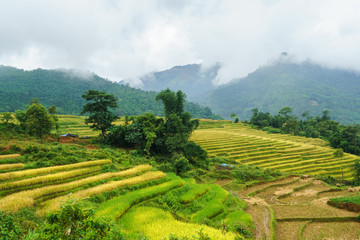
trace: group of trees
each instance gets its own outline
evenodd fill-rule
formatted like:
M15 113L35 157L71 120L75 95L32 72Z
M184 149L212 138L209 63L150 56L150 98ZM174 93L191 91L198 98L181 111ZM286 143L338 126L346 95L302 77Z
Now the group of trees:
M13 112L17 109L25 109L27 104L35 97L40 98L42 104L48 108L53 105L56 106L59 114L73 115L79 115L85 102L81 95L90 89L106 92L122 99L118 102L119 108L115 109L114 113L118 115L139 115L145 112L152 112L158 116L162 113L162 106L155 101L156 91L144 91L140 89L133 88L127 85L109 81L95 74L85 73L81 73L74 70L49 70L39 69L27 71L10 67L0 66L0 80L1 90L7 91L0 91L0 112ZM185 102L185 110L190 112L195 118L214 118L221 119L221 117L212 113L210 109L191 102Z
M330 145L335 148L341 148L346 152L358 155L360 155L360 125L342 125L330 118L330 112L327 110L323 111L322 116L310 116L308 112L303 113L300 120L297 116L292 114L292 109L289 107L284 107L277 114L273 116L269 113L260 112L257 108L253 109L250 123L270 132L279 133L285 133L302 136L317 138L322 138L330 142Z
M185 172L189 169L191 164L203 167L207 167L207 153L200 146L189 140L191 134L199 125L199 120L192 120L190 113L184 111L185 94L180 91L176 93L168 89L162 91L156 96L156 100L162 102L164 106L164 118L156 117L154 114L150 113L127 119L125 125L116 126L112 126L109 133L105 139L105 143L113 146L129 148L135 148L139 151L147 155L156 155L158 159L162 159L165 155L166 159L171 159L169 167L179 173Z
M15 114L8 112L2 113L1 120L5 128L10 129L15 129L19 132L27 133L28 134L39 138L42 140L45 136L49 135L51 130L55 127L56 131L59 128L58 119L56 115L57 111L55 106L51 106L48 110L40 103L38 98L34 98L30 103L25 111L17 110L16 109ZM18 125L14 123L15 119L19 123Z
M189 140L191 134L199 125L199 120L192 120L190 113L184 111L185 95L182 91L174 92L168 89L160 92L156 97L156 101L162 101L164 108L164 118L157 117L152 113L147 113L136 117L126 118L125 125L113 126L112 122L118 118L109 110L117 108L116 99L113 95L93 90L87 91L82 97L89 101L83 107L82 114L89 113L89 117L84 121L87 123L92 123L91 127L97 130L101 130L104 143L118 147L135 148L142 153L148 155L156 155L158 159L165 155L167 159L171 158L170 167L178 173L186 172L190 168L190 164L194 164L202 167L207 167L207 153L200 146Z
M189 140L191 133L199 126L199 121L191 119L191 114L184 109L186 95L181 91L175 92L167 89L157 94L155 100L163 103L164 109L164 117L156 117L153 113L149 113L131 118L126 117L126 125L114 126L113 123L118 117L114 112L118 106L116 97L111 94L94 90L89 90L81 96L87 101L83 107L82 114L89 114L85 121L86 124L91 124L90 128L101 131L101 135L104 143L118 147L135 148L143 154L150 156L157 156L157 159L171 159L169 167L179 173L187 171L192 164L202 167L207 167L207 153L200 146ZM39 101L39 99L33 99L25 111L17 110L15 114L9 113L3 113L0 118L4 126L8 127L17 128L18 132L22 132L42 139L49 134L52 129L58 130L59 126L58 119L56 115L56 107L52 106L47 110ZM15 117L18 124L14 124ZM169 160L165 162L169 165Z

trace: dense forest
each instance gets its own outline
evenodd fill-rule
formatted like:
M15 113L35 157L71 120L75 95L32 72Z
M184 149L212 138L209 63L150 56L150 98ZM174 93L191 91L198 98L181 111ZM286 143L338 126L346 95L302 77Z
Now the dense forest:
M79 115L85 102L81 97L84 92L91 89L108 92L118 98L118 108L115 113L121 115L140 115L146 112L151 112L157 115L163 115L163 109L161 103L155 101L156 92L152 91L145 91L133 88L127 85L123 85L109 81L94 74L80 74L75 71L69 70L48 70L38 69L31 71L26 71L10 67L0 66L0 112L13 112L19 109L23 111L33 98L39 98L42 103L45 107L56 106L59 114L66 114ZM195 103L185 102L185 110L191 113L194 118L210 118L217 119L222 118L212 113L209 107L203 107Z
M360 74L356 72L327 68L310 62L298 63L292 63L284 60L260 67L254 72L243 78L232 82L215 90L201 103L209 107L214 111L223 116L229 117L231 113L236 113L241 120L249 119L252 114L252 109L257 108L261 111L268 112L275 115L282 107L287 106L291 107L296 115L300 116L303 112L308 111L312 115L321 115L322 111L326 110L330 111L333 119L343 124L352 124L360 122L360 113L358 110L360 107Z

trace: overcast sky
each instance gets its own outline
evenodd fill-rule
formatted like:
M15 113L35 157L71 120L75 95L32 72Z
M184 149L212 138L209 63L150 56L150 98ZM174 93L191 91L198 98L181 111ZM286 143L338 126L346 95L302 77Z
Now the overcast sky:
M114 81L125 79L136 79L146 73L168 69L174 66L201 62L205 67L219 62L223 65L218 76L218 82L226 82L232 79L242 77L279 56L281 52L287 52L299 61L307 59L330 66L360 70L360 1L355 0L187 0L5 0L0 0L0 64L26 69L43 68L49 69L58 68L73 68L93 72Z

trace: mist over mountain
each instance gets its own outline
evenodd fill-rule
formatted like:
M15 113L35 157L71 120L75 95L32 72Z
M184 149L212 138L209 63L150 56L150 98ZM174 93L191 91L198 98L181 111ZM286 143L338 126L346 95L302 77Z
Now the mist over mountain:
M153 73L142 78L144 89L160 91L160 89L167 88L184 91L190 99L208 107L225 118L229 118L231 113L236 113L243 120L250 119L252 108L257 108L261 111L268 112L275 114L283 107L288 106L293 109L293 113L300 117L302 113L307 111L312 115L321 115L324 110L329 110L331 118L345 124L360 123L360 73L353 71L326 67L310 61L298 62L284 52L278 59L257 69L243 78L234 80L227 84L218 87L213 84L221 67L220 65L216 65L203 72L200 65L195 64L182 66L177 66L165 71Z
M118 108L115 112L120 115L139 115L148 112L152 112L156 115L163 116L163 107L161 102L156 102L155 99L157 92L151 91L145 91L133 88L127 85L121 85L100 77L96 74L63 69L59 70L50 70L38 69L30 71L26 71L11 67L0 66L0 112L12 112L18 109L24 110L33 98L39 98L41 103L47 107L54 105L57 107L59 114L68 114L79 115L86 101L80 96L90 89L93 89L110 93L118 98ZM194 118L219 118L219 116L214 115L209 107L203 107L195 103L185 102L185 110L190 112Z
M309 111L311 115L321 115L322 111L329 110L332 119L348 124L360 122L360 74L357 72L338 69L331 69L311 62L295 63L283 61L276 62L259 68L246 77L233 81L226 85L220 87L207 96L202 103L210 107L215 112L225 117L229 118L230 114L234 112L243 120L250 118L252 109L257 108L261 111L273 114L277 113L283 107L288 106L293 109L293 113L299 116L306 111Z
M164 71L151 73L146 75L141 78L143 85L143 90L150 90L159 91L166 88L169 88L174 91L181 90L186 93L189 100L194 101L200 101L209 93L216 88L213 82L217 75L217 73L220 68L220 64L216 64L211 67L203 70L201 64L189 64L191 65L177 66L170 69Z

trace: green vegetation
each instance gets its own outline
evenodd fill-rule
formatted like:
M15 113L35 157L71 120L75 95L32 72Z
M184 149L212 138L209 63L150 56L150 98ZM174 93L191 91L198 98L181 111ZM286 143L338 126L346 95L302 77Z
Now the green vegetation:
M321 202L327 196L351 197L355 195L341 188L329 187L311 176L293 177L287 172L338 177L343 174L345 179L349 179L354 172L353 165L355 156L328 148L323 140L282 134L271 134L251 128L240 123L234 124L229 121L219 122L192 120L190 114L184 110L185 96L181 91L175 93L167 89L157 95L157 100L163 102L165 117L159 118L150 113L141 116L126 118L114 123L105 139L73 139L61 138L57 141L51 138L43 138L42 142L26 134L19 134L26 129L25 112L18 112L18 122L10 119L0 125L1 135L6 137L0 139L0 180L0 210L7 212L0 215L4 220L15 224L3 224L6 234L14 238L46 239L57 238L112 239L116 233L119 239L136 239L150 237L154 239L212 239L275 238L278 230L277 222L309 221L320 222L358 222L356 213L344 213ZM53 124L59 119L59 130L68 126L80 126L81 118L71 117L55 118L56 109L50 107L48 115ZM276 117L278 122L283 121L281 130L294 134L293 125L287 126L292 117L290 108L283 108ZM323 123L331 121L324 112ZM246 202L237 196L247 197ZM62 206L68 200L75 201ZM94 90L95 94L107 95ZM20 170L9 165L25 168ZM99 114L108 115L105 110ZM176 173L163 173L169 170ZM210 158L204 149L208 150ZM81 205L75 203L81 200ZM67 118L67 122L60 121ZM203 127L196 130L203 123ZM307 228L302 233L306 234Z
M64 114L79 115L85 102L81 95L90 89L108 93L113 95L120 100L117 101L119 108L114 113L122 116L129 115L140 115L146 112L151 112L158 116L163 116L162 106L155 101L156 92L152 91L145 91L110 81L91 73L80 73L70 70L50 70L38 69L30 71L21 70L16 68L0 66L0 84L3 90L0 91L0 112L13 112L18 109L25 110L29 102L34 98L39 98L45 107L48 108L53 105L56 106L58 114ZM212 113L208 107L203 107L196 103L186 102L184 108L196 118L208 118L221 119L221 117Z
M351 196L349 197L330 198L329 201L331 202L338 202L353 203L359 205L360 205L360 196Z
M259 112L257 108L253 109L250 123L270 133L282 133L315 138L322 138L328 141L333 148L340 148L349 153L360 155L360 125L348 125L350 126L341 125L337 122L330 119L330 114L328 110L323 111L323 116L310 117L308 112L306 112L301 115L307 119L303 120L299 120L295 115L292 115L292 109L288 107L283 107L277 115L273 116L269 113Z
M208 164L207 159L207 153L200 146L189 140L191 133L199 126L199 119L192 120L190 113L184 111L185 95L179 90L176 94L168 89L161 92L157 95L156 99L163 102L165 115L165 119L157 118L151 113L136 117L131 119L133 123L129 124L116 126L111 129L109 135L105 138L105 143L117 147L128 147L135 148L140 152L149 155L157 156L158 161L164 161L165 165L162 169L173 171L179 174L183 174L190 169L190 163L194 166L206 168Z
M241 172L236 175L238 179L250 180L251 179L256 180L256 174L261 180L271 176L277 178L279 172L288 172L311 175L320 175L325 176L330 175L331 177L341 179L343 171L344 180L351 180L355 174L354 165L358 157L350 154L345 153L341 160L337 158L333 155L334 150L326 146L326 142L320 139L302 137L285 134L269 134L265 132L256 130L243 124L235 124L223 122L223 127L198 129L192 136L192 140L204 148L208 153L209 157L227 158L230 164L235 163L241 163L245 165L253 165L252 167L246 166L242 168L254 168L247 172L248 176ZM256 167L263 169L269 169L262 173L256 171ZM225 159L221 161L227 163ZM354 180L351 184L355 184Z
M344 70L327 68L310 62L296 63L280 61L271 64L259 67L256 71L250 73L244 78L236 80L212 91L201 103L209 107L215 112L227 118L233 113L237 114L241 120L251 119L252 109L257 108L262 112L268 112L274 116L283 106L288 106L293 109L293 113L298 116L307 111L311 115L316 116L320 115L325 110L331 111L333 119L343 124L352 124L360 122L360 114L358 110L360 107L360 100L356 89L359 89L359 75L353 72Z
M82 96L87 102L83 107L81 114L89 113L89 117L84 120L86 124L92 123L93 124L89 127L95 130L100 130L103 138L105 138L105 134L108 128L112 126L113 121L119 118L115 114L110 111L109 108L113 109L117 108L117 99L113 95L98 91L94 90L89 90L84 94Z

